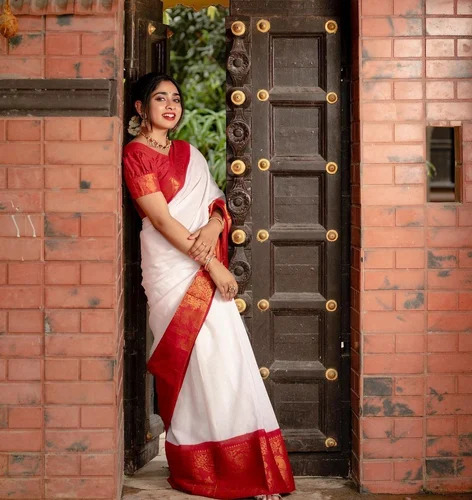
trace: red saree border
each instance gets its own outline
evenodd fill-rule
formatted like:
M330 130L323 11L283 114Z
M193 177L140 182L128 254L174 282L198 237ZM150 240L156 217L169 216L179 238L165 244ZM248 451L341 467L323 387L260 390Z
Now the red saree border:
M221 499L230 499L277 493L289 493L295 489L293 475L281 431L278 429L270 432L260 430L220 442L210 442L193 445L176 446L166 441L166 453L171 474L168 480L173 488L192 494Z

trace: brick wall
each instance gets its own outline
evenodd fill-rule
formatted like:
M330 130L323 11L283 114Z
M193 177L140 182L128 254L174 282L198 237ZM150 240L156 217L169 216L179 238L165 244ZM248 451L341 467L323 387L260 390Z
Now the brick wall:
M472 0L361 0L353 3L360 19L359 58L359 85L354 85L353 196L353 226L361 226L360 237L353 238L353 354L354 472L365 491L409 493L425 490L463 491L472 489L472 194L472 40ZM463 203L426 203L425 125L463 126L464 169Z
M121 183L120 158L122 128L120 117L102 118L59 117L41 118L0 118L0 498L119 498L123 473L122 361L123 339L122 332ZM116 78L122 74L122 8L91 16L19 15L20 32L9 44L0 36L0 78Z

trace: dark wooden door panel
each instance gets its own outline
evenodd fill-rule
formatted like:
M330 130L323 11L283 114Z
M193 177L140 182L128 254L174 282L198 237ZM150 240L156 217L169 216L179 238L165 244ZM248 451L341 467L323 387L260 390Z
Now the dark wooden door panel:
M251 172L243 178L250 187L250 216L234 229L242 229L252 235L250 242L237 247L240 256L243 251L251 266L252 274L245 296L250 302L252 344L285 438L296 474L337 474L347 470L347 460L340 467L339 456L346 451L343 394L339 376L342 364L341 293L341 187L341 104L341 46L339 33L327 33L326 22L342 23L323 2L310 2L318 5L317 15L298 15L287 10L286 15L274 15L267 2L254 1L250 5L238 0L232 12L251 15L245 22L249 32L246 39L251 67L244 89L250 96L250 105L235 110L250 126L250 139L245 150L230 155L230 162L249 153ZM268 231L269 238L260 242L260 230ZM260 307L260 300L268 301L269 308ZM300 2L300 9L308 9L307 2ZM267 91L268 99L261 98L260 91ZM332 457L331 467L321 463ZM260 29L261 19L269 30ZM257 166L266 159L262 169ZM328 11L322 16L323 5Z

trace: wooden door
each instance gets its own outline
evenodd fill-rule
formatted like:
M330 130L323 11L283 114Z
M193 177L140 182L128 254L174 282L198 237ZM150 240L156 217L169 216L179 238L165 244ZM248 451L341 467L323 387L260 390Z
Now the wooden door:
M157 412L154 378L146 371L146 362L152 342L151 335L147 320L147 302L141 283L141 260L139 235L141 228L141 220L132 204L127 189L123 186L124 280L124 335L125 339L124 352L124 427L125 449L125 472L130 475L158 454L159 436L163 431L162 421ZM151 71L165 73L168 65L168 53L166 45L166 26L162 24L162 2L153 0L127 0L125 4L125 105L124 120L125 142L132 138L126 132L129 120L136 112L130 98L131 84L141 76Z
M342 176L341 139L342 96L341 81L341 19L335 2L278 2L234 0L231 5L231 17L227 20L229 49L228 54L228 201L235 223L232 234L234 244L231 267L240 285L239 307L246 320L257 359L285 438L295 473L302 475L347 475L349 416L347 402L348 374L343 357L348 355L348 339L344 338L341 315L348 305L342 300L347 294L342 292L342 253L341 180Z

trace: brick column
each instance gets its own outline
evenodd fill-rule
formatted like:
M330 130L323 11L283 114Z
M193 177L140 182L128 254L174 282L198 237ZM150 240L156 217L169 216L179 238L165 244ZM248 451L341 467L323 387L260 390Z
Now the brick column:
M355 292L353 303L359 312L360 378L352 384L360 399L360 430L354 430L355 439L360 441L356 457L360 460L359 479L362 489L370 492L413 493L423 489L435 491L464 491L472 489L472 400L471 396L472 344L472 226L472 148L472 87L468 79L472 76L471 46L472 22L472 2L460 0L360 0L360 76L358 112L361 124L359 134L361 233L358 258L360 277L355 281L360 287L360 299ZM463 126L464 142L463 203L426 203L425 130L426 125ZM354 206L354 221L359 216Z
M0 123L0 498L91 498L120 499L123 473L122 363L123 340L122 313L121 171L120 164L122 130L121 117L2 117ZM8 44L0 37L0 78L122 78L122 8L109 6L97 15L77 16L68 11L65 16L47 15L50 10L75 7L70 1L66 6L42 5L43 13L35 11L25 2L18 35ZM100 10L101 1L92 7Z

